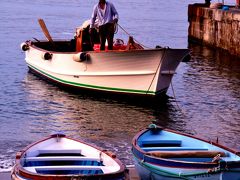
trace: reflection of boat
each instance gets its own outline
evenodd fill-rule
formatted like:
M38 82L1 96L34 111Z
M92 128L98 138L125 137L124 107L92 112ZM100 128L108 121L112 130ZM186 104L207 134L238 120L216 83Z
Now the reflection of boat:
M28 41L22 44L22 48L26 53L26 62L29 68L36 73L44 77L61 85L73 88L81 88L104 91L130 94L153 95L157 95L166 92L177 67L183 58L188 55L189 51L188 49L172 49L168 48L142 49L141 46L134 43L132 38L126 46L121 40L117 40L114 46L114 50L99 51L97 43L92 50L89 44L88 31L82 30L79 36L75 40L67 41Z
M32 144L22 151L18 152L16 156L16 163L13 169L12 174L12 179L16 180L25 179L54 179L58 180L75 179L113 179L117 180L124 179L125 174L125 168L121 162L117 159L115 155L109 152L85 143L80 141L69 138L62 134L55 134L48 138L44 139Z
M142 179L176 179L174 178L185 179L226 179L237 180L240 176L240 159L239 152L237 152L228 148L213 142L206 141L193 136L177 132L172 130L162 129L152 124L148 129L140 132L133 138L132 145L132 151L135 157L136 167Z

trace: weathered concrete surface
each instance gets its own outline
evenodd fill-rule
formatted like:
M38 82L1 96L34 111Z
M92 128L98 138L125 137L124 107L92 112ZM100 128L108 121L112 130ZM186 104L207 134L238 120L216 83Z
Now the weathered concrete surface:
M216 9L212 9L204 6L204 4L192 4L194 5L189 5L188 10L189 32L189 41L193 40L205 44L215 47L218 47L227 50L231 54L238 56L240 56L240 10L230 6L229 10Z
M1 172L0 175L0 180L11 180L10 173L11 172Z

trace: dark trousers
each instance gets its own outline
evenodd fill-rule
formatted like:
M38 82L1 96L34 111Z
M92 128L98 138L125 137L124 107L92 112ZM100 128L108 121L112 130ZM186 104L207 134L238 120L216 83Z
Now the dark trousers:
M113 49L113 45L114 29L114 24L112 23L108 23L106 24L105 24L101 26L99 26L99 31L100 41L101 47L100 45L100 50L105 50L105 44L107 38L108 44L108 50L112 50Z

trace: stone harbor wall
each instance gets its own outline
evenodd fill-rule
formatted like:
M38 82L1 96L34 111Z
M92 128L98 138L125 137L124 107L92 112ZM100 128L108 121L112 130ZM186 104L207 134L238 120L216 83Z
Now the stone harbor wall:
M215 47L221 48L228 51L229 53L240 57L240 9L233 7L224 6L220 9L210 8L203 4L193 4L188 6L188 10L189 32L188 36L190 41L196 41L203 44L209 45Z

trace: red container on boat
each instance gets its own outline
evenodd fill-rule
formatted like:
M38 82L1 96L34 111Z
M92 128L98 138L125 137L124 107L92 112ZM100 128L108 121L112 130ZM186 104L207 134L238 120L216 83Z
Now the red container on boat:
M126 47L128 46L124 45L114 45L113 48L113 50L126 50Z
M113 50L125 50L126 49L126 45L114 45L113 48ZM101 45L99 44L94 44L93 48L95 52L96 51L100 51L100 49ZM108 50L108 46L106 44L105 49L106 50Z
M94 48L93 46L94 51L100 51L100 44L94 44Z
M96 51L100 51L100 49L101 45L99 44L94 44L93 48L95 52ZM108 50L108 46L106 44L105 46L105 50Z

